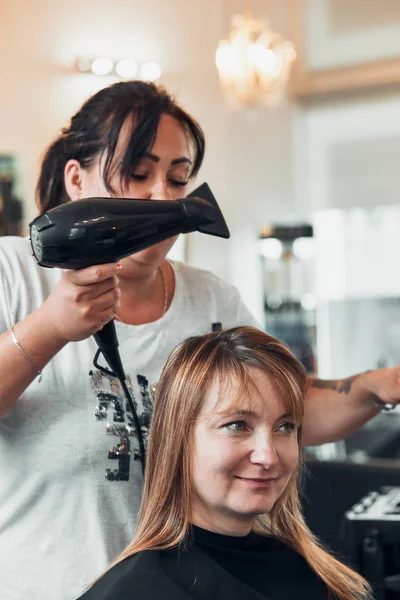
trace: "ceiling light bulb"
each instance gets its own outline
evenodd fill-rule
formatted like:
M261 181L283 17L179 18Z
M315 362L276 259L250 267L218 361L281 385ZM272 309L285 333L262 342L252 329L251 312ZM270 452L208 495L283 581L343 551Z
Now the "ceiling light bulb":
M215 58L217 67L220 72L224 74L230 74L236 72L236 58L235 53L231 45L227 43L222 42L217 49Z
M91 70L92 61L90 58L86 57L80 57L76 59L76 67L80 72L85 73L90 72Z
M99 75L105 75L110 74L113 69L113 65L114 67L112 60L109 58L104 57L102 58L98 58L92 61L91 70L94 74Z
M262 72L267 74L269 73L273 74L275 69L277 60L273 50L262 47L260 44L252 44L248 49L249 51L251 47L253 51L251 54L251 61L249 55L248 57L251 63Z
M116 63L115 70L118 75L123 78L133 78L136 74L138 70L138 66L136 62L132 59L124 59L120 60Z
M161 68L159 64L155 62L146 62L141 66L140 71L140 75L143 80L148 81L156 81L161 75Z

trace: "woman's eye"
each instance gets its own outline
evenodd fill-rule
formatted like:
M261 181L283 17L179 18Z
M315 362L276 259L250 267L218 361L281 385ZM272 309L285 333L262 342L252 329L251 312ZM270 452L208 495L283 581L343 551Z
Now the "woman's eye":
M243 421L236 421L234 422L228 423L223 426L223 427L229 431L236 432L242 432L246 430L247 426L247 424Z
M173 180L171 179L169 180L171 184L176 186L180 186L184 187L184 186L188 185L189 182L187 181L183 181Z
M144 174L132 174L132 178L138 181L142 181L146 180L148 176Z
M292 433L297 430L298 426L295 423L291 422L285 422L280 425L278 429L281 431L283 431L286 433Z

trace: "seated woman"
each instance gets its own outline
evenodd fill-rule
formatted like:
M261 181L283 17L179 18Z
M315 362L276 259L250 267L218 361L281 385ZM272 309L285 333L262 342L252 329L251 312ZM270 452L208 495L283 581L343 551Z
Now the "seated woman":
M331 556L320 547L303 520L299 506L297 482L301 465L301 436L306 375L301 365L284 345L269 335L251 327L239 327L188 339L174 350L164 369L158 386L148 449L148 459L139 522L133 541L112 566L80 599L85 600L157 600L211 599L250 600L321 600L330 598L349 600L369 598L369 588L364 579Z

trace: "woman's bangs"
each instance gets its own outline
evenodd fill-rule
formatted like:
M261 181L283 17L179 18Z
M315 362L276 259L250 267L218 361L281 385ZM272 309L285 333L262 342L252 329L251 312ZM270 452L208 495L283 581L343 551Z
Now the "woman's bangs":
M161 114L161 110L157 111L155 107L151 107L147 110L131 108L131 112L125 117L131 121L130 126L130 134L125 147L123 155L120 162L120 174L121 182L128 184L133 172L147 153L151 151L155 141Z
M304 395L301 390L299 385L295 378L288 374L274 378L273 384L284 405L286 412L291 415L294 421L299 424L302 424L304 415Z
M217 403L215 409L221 411L228 411L234 413L243 410L250 410L251 396L249 387L251 384L249 369L240 364L227 366L226 364L224 369L220 368L214 380L217 381L219 386Z
M216 381L219 387L217 403L215 409L220 410L229 410L233 413L243 410L252 410L252 399L256 394L260 399L264 398L259 386L252 375L256 372L265 374L269 379L278 396L284 405L284 409L296 423L301 424L304 416L304 395L295 375L288 369L284 371L269 362L254 363L250 365L246 365L229 357L229 358L210 368L208 372L213 372L214 376L207 382L205 396L211 387L212 383Z

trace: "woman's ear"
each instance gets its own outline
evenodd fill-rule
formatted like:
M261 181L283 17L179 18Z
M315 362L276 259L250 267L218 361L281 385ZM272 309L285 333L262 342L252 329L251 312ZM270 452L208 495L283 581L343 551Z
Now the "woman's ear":
M81 198L82 194L82 169L80 163L75 159L71 159L65 164L64 175L65 186L67 193L71 200L77 200Z

